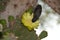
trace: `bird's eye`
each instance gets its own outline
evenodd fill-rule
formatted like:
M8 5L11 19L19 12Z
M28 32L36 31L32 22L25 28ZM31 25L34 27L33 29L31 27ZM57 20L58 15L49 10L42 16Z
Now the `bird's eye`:
M42 11L42 6L41 5L37 5L34 10L33 13L34 13L33 17L32 22L34 22L39 19L40 16Z

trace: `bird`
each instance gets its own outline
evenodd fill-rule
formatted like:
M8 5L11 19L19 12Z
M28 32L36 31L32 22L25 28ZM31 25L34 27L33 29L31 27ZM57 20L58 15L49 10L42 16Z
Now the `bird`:
M21 21L23 25L29 29L30 30L31 30L38 27L38 26L40 22L39 18L41 14L42 9L41 5L37 5L35 8L31 7L23 13Z
M41 5L37 5L34 10L33 13L34 14L33 17L32 22L34 22L39 19L39 18L41 15L42 10L42 6Z

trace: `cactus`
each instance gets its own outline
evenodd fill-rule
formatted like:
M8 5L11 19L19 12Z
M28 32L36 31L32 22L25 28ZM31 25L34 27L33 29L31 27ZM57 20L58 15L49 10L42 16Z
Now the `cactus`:
M46 31L42 31L39 37L37 36L34 30L31 31L29 30L25 27L24 26L17 17L15 24L14 22L14 27L12 32L16 35L15 36L19 37L18 38L18 40L41 40L43 38L47 37L47 32Z
M10 15L8 18L8 21L13 21L14 19L14 17Z
M48 36L48 35L47 31L42 31L39 37L41 39L42 39Z
M10 29L10 27L5 29L5 32L4 30L3 35L7 36L2 39L3 40L11 40L9 39L14 40L10 38L12 36L8 36L11 34L7 35L7 33L13 33L15 37L13 38L18 37L17 40L41 40L43 38L47 37L47 32L46 31L42 31L39 37L37 36L34 30L29 30L25 27L24 26L21 22L19 18L18 16L15 20L14 18L15 22L14 22L12 27L14 28ZM10 22L14 21L12 20L10 21L8 22ZM5 24L4 21L3 23ZM10 25L10 24L9 23L9 25Z
M4 30L5 28L6 30L7 24L7 23L5 19L0 19L0 24L2 24Z
M19 37L18 38L18 40L37 40L38 38L38 36L36 35L34 30L30 31L25 27L24 28L23 24L21 24L20 20L17 20L17 18L15 24L14 22L14 27L12 32L16 35L15 36Z

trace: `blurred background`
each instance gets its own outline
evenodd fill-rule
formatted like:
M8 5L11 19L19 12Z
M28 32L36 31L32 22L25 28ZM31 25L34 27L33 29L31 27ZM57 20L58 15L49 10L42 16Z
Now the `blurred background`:
M38 32L35 32L39 35L42 31L42 30L46 30L48 32L48 36L45 38L41 40L60 40L59 36L60 38L60 15L53 10L49 5L43 2L43 0L38 0L38 4L42 5L42 9L43 7L42 12L40 19L41 22L39 27L37 27L39 28L35 30Z
M0 32L1 32L0 37L2 37L2 39L0 39L0 40L38 40L39 39L40 40L40 37L37 37L40 36L41 32L44 30L47 31L48 34L48 36L42 39L41 40L60 40L60 0L0 0ZM42 6L42 12L40 17L40 23L38 27L38 29L35 29L35 31L34 30L30 31L26 29L24 26L20 25L21 24L21 15L24 13L24 11L31 7L32 6L35 7L37 4L40 4ZM3 37L1 36L2 33ZM22 30L20 31L20 30ZM37 33L35 34L35 33ZM38 34L36 35L36 34ZM39 35L37 36L37 35ZM36 31L36 32L35 32ZM33 36L32 36L33 35ZM44 35L43 36L44 36Z

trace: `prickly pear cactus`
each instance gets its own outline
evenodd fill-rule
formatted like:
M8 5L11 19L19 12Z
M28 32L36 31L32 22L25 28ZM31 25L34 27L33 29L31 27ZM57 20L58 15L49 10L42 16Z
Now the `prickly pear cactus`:
M22 25L19 19L16 19L15 24L14 22L14 27L12 31L15 35L16 36L18 37L18 40L37 40L38 38L38 36L36 35L34 30L30 31L25 27L24 27L23 23Z
M13 20L9 20L9 24L10 26L9 27L6 27L6 29L4 29L4 31L2 31L3 35L4 36L3 39L0 40L41 40L43 38L47 37L48 34L47 33L46 31L42 31L39 37L36 34L34 30L31 30L31 31L26 28L26 27L24 27L24 25L21 22L18 16L16 19L12 16L12 18L8 18L8 19L11 19L14 18ZM12 24L11 22L13 22ZM8 16L11 17L11 16ZM14 22L13 21L14 20ZM2 23L2 22L1 22Z
M15 34L16 37L17 35L18 39L19 40L41 40L41 39L46 37L47 36L47 32L43 31L39 37L37 36L34 30L31 31L29 30L25 27L24 26L20 21L18 17L15 21L15 23L13 25L13 30L11 32ZM43 36L43 37L42 38L42 36Z

